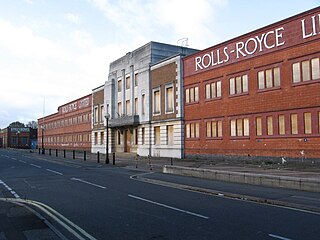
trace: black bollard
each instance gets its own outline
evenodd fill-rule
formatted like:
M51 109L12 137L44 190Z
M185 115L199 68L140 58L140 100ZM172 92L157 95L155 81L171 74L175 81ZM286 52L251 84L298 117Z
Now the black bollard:
M56 157L58 157L58 149L56 149Z
M39 147L39 153L40 155L40 151L41 151Z
M66 150L65 149L63 150L64 154L64 158L66 158Z
M171 167L173 164L173 158L170 159Z
M113 161L113 165L115 165L115 152L113 152L112 155Z
M75 150L73 150L73 159L75 159Z
M84 151L84 161L86 161L86 151Z
M98 150L97 155L97 163L100 163L100 152Z
M49 156L51 156L51 149L49 149Z

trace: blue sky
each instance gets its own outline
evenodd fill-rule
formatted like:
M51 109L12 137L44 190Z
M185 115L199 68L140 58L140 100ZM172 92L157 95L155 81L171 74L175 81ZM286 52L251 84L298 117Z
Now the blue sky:
M177 40L187 36L189 40L189 47L203 49L315 7L320 6L320 0L270 0L266 1L248 0L133 0L129 1L91 0L2 0L0 10L0 79L1 83L0 106L0 128L7 127L12 121L20 121L26 123L43 116L43 105L45 97L45 115L56 112L58 106L90 93L92 89L103 84L108 76L109 63L144 44L150 41L157 41L172 44L177 44Z

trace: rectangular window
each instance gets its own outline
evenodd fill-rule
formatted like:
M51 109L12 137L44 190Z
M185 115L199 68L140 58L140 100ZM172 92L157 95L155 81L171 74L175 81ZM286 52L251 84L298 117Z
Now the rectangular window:
M146 144L145 143L145 128L142 128L141 131L141 136L142 140L140 141L142 141L142 145Z
M168 127L167 125L167 145L173 145L173 132L174 134L173 128L174 130L173 125L169 125Z
M261 136L262 134L262 118L260 117L256 117L256 134L257 136Z
M211 99L221 97L221 81L217 81L215 82L209 83L205 85L206 91L206 99Z
M275 67L273 68L272 68L264 70L258 72L258 86L259 90L261 90L267 88L280 87L280 69L279 67Z
M134 112L135 110L135 115L139 114L138 113L138 98L135 98L135 107Z
M279 135L285 135L285 116L283 115L279 115L278 118L278 123L279 127L278 125L279 131Z
M307 134L311 134L312 132L312 124L311 117L311 113L304 113L304 133Z
M153 113L156 114L160 114L161 103L160 100L161 102L160 95L160 89L156 90L154 90L153 95Z
M100 135L100 140L102 146L104 143L104 132L101 132Z
M137 72L134 76L134 79L135 87L138 86L139 77L138 79L138 74Z
M98 107L96 107L98 106L94 107L94 123L96 124L98 121Z
M134 130L134 144L137 145L138 145L138 130L136 127Z
M206 124L206 137L209 138L222 137L222 121L220 120L216 120L212 121L208 121Z
M298 115L296 114L292 114L290 115L291 125L291 134L298 134Z
M199 123L188 123L190 124L186 124L186 138L199 138L200 134L200 128Z
M199 100L199 87L193 87L186 89L186 103L198 102Z
M130 100L126 100L126 115L131 115L131 109L130 104Z
M235 137L236 135L236 131L237 133L236 129L237 131L236 124L236 120L234 119L230 121L232 122L230 124L231 130L231 136Z
M206 124L206 136L207 138L211 138L212 134L211 136L211 123L209 120Z
M142 98L142 115L145 115L146 105L145 93L144 95L143 93Z
M246 74L244 75L238 76L230 78L229 81L229 85L230 95L234 95L238 94L247 93L248 91L248 75Z
M155 140L154 144L156 145L160 145L160 127L154 127L154 131L155 135L153 136L155 136Z
M94 139L95 137L94 142L96 146L98 143L98 134L96 131L94 134Z
M190 124L186 124L186 138L190 138Z
M195 102L198 102L199 100L199 89L200 88L196 87L194 89L194 94L195 94L194 98Z
M186 89L186 103L189 103L190 101L190 89Z
M118 102L118 113L120 117L122 114L122 103L120 102Z
M213 121L211 125L212 127L212 137L217 137L218 135L217 126L217 122L215 121Z
M122 80L118 80L118 92L121 92L122 90Z
M310 60L304 60L300 62L293 63L292 66L292 82L295 83L303 82L312 80L316 80L320 78L319 68L319 58L314 58Z
M195 137L198 138L199 138L200 133L199 124L200 123L195 123L195 129L196 133L195 131Z
M240 118L236 119L232 119L230 122L230 124L231 132L230 133L232 137L239 136L249 136L249 118Z
M121 145L121 133L119 129L117 132L117 145Z
M243 121L243 130L244 128L243 132L243 136L249 136L249 118L244 118Z
M174 108L174 100L173 87L167 87L166 90L166 112L173 112Z
M100 122L103 123L104 122L104 118L105 114L104 111L104 107L102 104L100 107Z
M271 116L267 116L267 135L273 135L273 117Z
M129 75L127 78L126 76L126 89L130 89L130 84L131 80Z

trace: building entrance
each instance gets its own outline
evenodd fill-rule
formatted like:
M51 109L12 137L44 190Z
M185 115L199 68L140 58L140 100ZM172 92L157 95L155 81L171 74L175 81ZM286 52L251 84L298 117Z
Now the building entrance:
M124 138L125 136L124 143L124 152L131 152L131 134L130 130L125 130Z

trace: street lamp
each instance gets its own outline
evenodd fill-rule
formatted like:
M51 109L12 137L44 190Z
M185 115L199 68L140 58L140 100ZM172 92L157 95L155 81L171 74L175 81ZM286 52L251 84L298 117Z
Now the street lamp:
M109 140L108 135L109 137L109 125L108 120L109 122L110 114L108 113L107 112L105 116L106 122L106 158L105 163L108 164L109 164L109 156L108 152L109 146Z
M41 128L42 132L42 154L45 154L44 143L44 127L42 124Z

